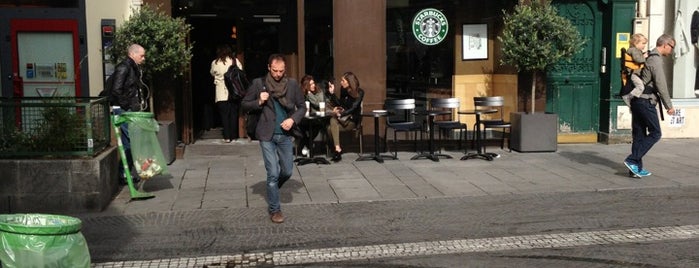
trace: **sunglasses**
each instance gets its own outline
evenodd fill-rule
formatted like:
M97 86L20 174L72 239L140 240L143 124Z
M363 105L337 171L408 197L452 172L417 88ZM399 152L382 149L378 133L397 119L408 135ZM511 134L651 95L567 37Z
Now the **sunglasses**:
M675 46L671 44L666 44L672 48L670 49L674 49Z

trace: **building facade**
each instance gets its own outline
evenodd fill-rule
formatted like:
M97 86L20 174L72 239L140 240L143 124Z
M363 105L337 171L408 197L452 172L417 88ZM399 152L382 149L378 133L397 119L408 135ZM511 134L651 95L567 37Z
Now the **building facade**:
M502 28L502 10L511 10L518 0L484 1L351 0L241 1L124 0L114 1L67 0L63 1L17 0L0 3L0 34L6 37L0 46L0 74L0 97L38 96L97 96L112 68L102 51L114 30L143 4L154 5L174 16L185 18L193 27L190 40L193 45L193 57L181 97L174 100L177 112L169 117L177 122L178 138L185 143L192 143L199 132L218 126L213 103L213 86L208 70L216 45L223 43L233 45L250 78L266 73L266 58L270 53L281 52L288 56L289 76L296 78L312 73L318 81L339 77L348 70L357 74L366 93L364 110L380 109L386 98L416 98L423 107L428 98L450 96L461 98L462 109L472 108L474 96L501 95L507 99L505 113L523 111L528 107L520 87L530 84L512 68L500 65L498 35ZM620 85L618 50L625 44L624 35L643 31L649 38L649 50L660 33L673 34L678 40L675 58L666 60L668 71L672 76L672 100L681 113L662 122L665 137L698 137L699 129L693 122L699 117L699 102L695 93L697 73L697 45L691 34L693 15L699 5L699 0L562 0L553 2L560 14L570 19L588 41L583 50L571 63L562 63L545 75L546 91L537 96L538 111L558 113L559 142L626 142L630 140L630 114L616 94ZM415 20L429 18L444 19L443 26L434 25L415 28ZM426 29L446 31L428 38L418 32ZM465 115L459 119L473 125L474 117ZM373 133L371 124L366 124L367 133Z

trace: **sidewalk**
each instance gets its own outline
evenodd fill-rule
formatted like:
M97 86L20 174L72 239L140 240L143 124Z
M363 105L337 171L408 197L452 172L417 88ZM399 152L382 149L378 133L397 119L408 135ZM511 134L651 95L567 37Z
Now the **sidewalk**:
M699 180L696 175L696 160L699 156L699 139L663 139L646 155L644 168L652 172L652 176L641 179L630 178L622 162L630 150L630 144L605 145L601 144L561 144L555 153L523 153L503 151L494 146L488 149L502 156L491 162L479 159L459 160L463 153L454 151L448 152L455 159L443 159L438 162L423 159L411 160L413 152L399 152L399 160L387 160L382 164L371 161L356 162L357 153L345 153L341 162L328 165L309 164L297 167L292 179L282 187L282 207L289 204L318 204L474 196L524 194L528 193L604 191L618 189L698 186ZM258 142L224 144L218 139L206 139L187 146L183 157L168 166L171 175L156 177L145 183L145 191L155 194L154 199L131 201L126 186L104 212L92 216L133 214L153 212L203 210L233 208L260 208L261 214L266 212L265 191L265 173Z

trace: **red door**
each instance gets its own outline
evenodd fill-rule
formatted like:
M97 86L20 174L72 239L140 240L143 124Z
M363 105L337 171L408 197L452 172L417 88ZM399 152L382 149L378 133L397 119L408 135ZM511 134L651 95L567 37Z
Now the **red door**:
M18 81L22 81L15 87L12 94L16 97L49 97L53 96L60 97L71 97L80 96L81 90L80 84L78 24L76 20L30 19L14 19L10 21L11 27L12 71Z

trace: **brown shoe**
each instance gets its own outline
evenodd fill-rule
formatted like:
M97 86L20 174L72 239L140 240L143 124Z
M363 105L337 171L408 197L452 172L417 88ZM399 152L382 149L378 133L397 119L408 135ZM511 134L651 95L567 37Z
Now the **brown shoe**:
M284 217L281 212L282 211L278 211L271 214L271 221L275 223L283 223L284 221Z

